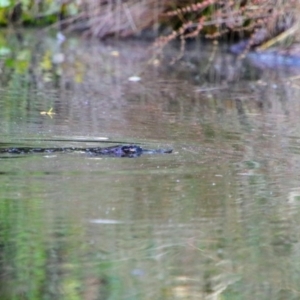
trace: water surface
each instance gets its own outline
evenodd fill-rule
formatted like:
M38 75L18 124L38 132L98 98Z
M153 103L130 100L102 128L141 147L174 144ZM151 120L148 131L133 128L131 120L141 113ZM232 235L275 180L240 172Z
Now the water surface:
M199 45L189 45L184 58L173 65L168 64L177 51L172 45L160 61L151 62L148 42L134 41L92 41L70 36L62 46L53 37L25 32L19 41L14 35L5 38L2 47L10 50L2 58L3 70L0 77L0 128L1 142L11 146L54 147L90 147L95 139L102 139L100 145L108 145L103 139L110 142L140 143L148 148L174 148L173 155L144 155L135 159L90 156L84 153L71 153L8 155L0 157L0 215L1 299L278 299L299 299L299 247L300 187L299 183L300 125L299 89L295 70L260 69L219 50L213 63L208 63L213 49ZM132 81L133 75L141 80Z

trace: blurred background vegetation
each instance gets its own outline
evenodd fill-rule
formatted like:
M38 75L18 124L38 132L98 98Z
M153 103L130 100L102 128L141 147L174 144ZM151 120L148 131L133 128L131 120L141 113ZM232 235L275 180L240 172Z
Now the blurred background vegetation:
M0 26L8 26L12 24L22 26L43 26L52 24L60 29L65 29L85 32L85 34L102 38L113 35L124 37L137 35L144 31L150 29L157 35L162 35L157 44L162 45L178 37L184 40L195 37L201 34L208 38L214 39L234 34L241 36L254 36L250 46L264 43L285 32L284 39L297 36L300 6L299 1L273 0L235 0L231 1L213 0L108 0L0 0ZM279 40L283 39L282 35Z

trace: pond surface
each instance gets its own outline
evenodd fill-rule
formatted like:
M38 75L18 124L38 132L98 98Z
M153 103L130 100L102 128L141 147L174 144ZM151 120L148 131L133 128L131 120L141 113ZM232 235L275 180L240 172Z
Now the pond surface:
M143 156L136 158L117 158L75 153L8 155L0 157L0 252L1 264L0 299L6 299L200 299L300 299L300 180L300 96L297 69L262 69L229 55L226 51L195 43L188 45L184 57L173 65L169 63L178 54L176 45L166 49L162 58L151 61L150 43L142 41L93 41L71 36L62 44L48 34L26 32L18 35L7 32L1 36L0 113L1 145L39 147L92 147L98 139L100 146L108 146L107 142L138 143L148 148L173 148L173 154Z

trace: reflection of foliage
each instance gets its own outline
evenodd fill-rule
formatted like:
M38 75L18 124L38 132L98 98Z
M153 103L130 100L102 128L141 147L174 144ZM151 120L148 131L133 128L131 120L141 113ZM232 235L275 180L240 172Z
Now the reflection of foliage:
M12 35L7 39L4 32L0 35L0 66L1 70L0 79L0 86L2 89L2 116L5 118L1 120L9 123L14 118L18 117L25 121L30 113L34 113L39 114L44 109L50 117L54 113L48 109L52 107L55 112L53 96L43 93L37 97L37 92L30 92L39 89L43 89L52 88L63 73L61 64L53 61L54 56L61 53L54 39L47 45L40 43L39 39L32 40L32 34L27 34L21 33L22 36L19 40L18 35ZM45 105L43 106L40 105L41 97L44 97Z
M24 299L40 299L41 286L44 284L45 276L45 270L41 268L45 263L45 242L43 233L44 229L43 223L39 216L40 214L38 201L32 200L30 204L26 202L13 199L2 199L0 203L0 207L1 251L1 259L2 263L1 270L6 273L1 275L1 283L0 292L1 300L4 296L12 296L12 290L15 296L21 296L20 293L29 296L29 298L25 297ZM27 219L29 209L31 212L31 219ZM8 297L4 299L13 299L14 297ZM16 287L22 287L22 291ZM36 233L38 229L39 234Z
M85 239L84 227L78 224L78 219L75 214L74 218L68 214L60 216L60 210L56 207L43 206L44 200L43 191L45 187L41 182L42 171L38 176L29 178L27 172L21 172L16 176L0 176L0 274L1 278L0 285L0 299L28 299L32 300L49 299L68 299L72 300L87 299L120 299L125 292L120 273L116 273L116 269L120 268L120 261L111 260L104 251L99 259L99 250L94 250ZM21 166L26 169L26 165L22 161ZM112 239L110 234L107 238Z
M20 47L18 40L12 37L9 43L5 38L4 34L0 34L0 60L1 66L0 85L3 90L2 99L3 103L2 110L5 121L9 122L13 118L18 115L20 117L25 117L27 113L26 109L28 98L27 92L29 87L29 82L23 79L27 77L31 59L31 52L29 48ZM22 90L22 93L17 93Z
M64 71L65 54L59 42L53 38L41 43L39 39L35 38L32 33L21 32L15 35L11 35L8 39L4 31L0 36L0 68L1 66L0 84L5 87L12 78L14 73L27 77L26 82L31 85L36 86L42 86L55 84L55 81L64 76L65 70ZM73 75L73 80L77 82L82 82L85 71L80 61L75 60L72 71L67 73Z

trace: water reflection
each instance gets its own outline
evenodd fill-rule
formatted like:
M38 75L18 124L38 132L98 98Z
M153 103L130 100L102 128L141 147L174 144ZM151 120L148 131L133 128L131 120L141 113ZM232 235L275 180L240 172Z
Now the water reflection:
M16 53L32 46L30 60L27 55L22 56L20 65L9 65L9 57L0 79L0 134L2 143L39 147L48 145L47 139L58 145L71 146L74 139L81 137L81 145L91 146L95 137L107 137L111 141L134 142L153 146L154 148L171 147L175 152L171 155L142 156L134 159L122 159L110 157L93 157L76 153L34 154L1 158L0 179L0 215L1 299L221 299L298 299L299 189L299 90L289 85L286 79L274 76L274 71L258 71L224 53L208 69L205 53L191 47L182 61L172 67L162 62L159 67L148 64L147 44L138 42L104 43L85 41L70 36L60 49L51 38L39 39L24 35L22 42L11 39L7 43ZM58 53L65 54L65 60L52 65L51 57ZM142 79L136 83L127 79L137 75ZM52 109L55 115L40 114ZM112 55L112 51L118 51L119 56ZM227 70L230 61L234 64Z

